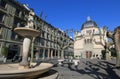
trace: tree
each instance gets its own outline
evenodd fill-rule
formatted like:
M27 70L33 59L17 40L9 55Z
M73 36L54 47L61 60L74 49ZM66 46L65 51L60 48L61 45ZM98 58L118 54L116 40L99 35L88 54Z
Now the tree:
M101 51L102 55L102 59L105 59L106 55L106 50L103 50Z
M96 40L92 40L96 43L94 44L99 44L103 46L105 50L104 49L105 53L105 59L108 60L110 59L109 52L109 46L107 42L107 38L106 40L107 36L106 33L107 35L107 27L105 25L103 28L103 33L101 29L99 29L100 39L100 41L96 42ZM91 32L91 39L93 39L94 35L94 30L92 34Z
M116 53L115 48L111 48L110 50L111 52L111 56L116 57L117 54Z
M107 36L113 40L115 45L115 49L117 57L116 58L116 66L119 67L120 67L120 26L119 26L115 28L114 31L114 32L107 31L109 32L107 32Z
M8 52L8 48L5 46L3 46L1 52L4 57L5 58L3 62L6 62Z
M1 52L4 57L6 57L8 52L8 49L5 45L4 47L3 45L2 50Z

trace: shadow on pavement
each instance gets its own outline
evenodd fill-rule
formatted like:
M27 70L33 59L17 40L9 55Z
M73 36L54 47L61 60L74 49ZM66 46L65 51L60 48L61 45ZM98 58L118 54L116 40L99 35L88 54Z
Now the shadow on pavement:
M72 65L68 64L68 68L72 71L75 71L81 74L85 75L85 74L90 76L94 79L120 79L120 77L117 73L116 75L116 71L115 73L113 66L114 68L115 64L107 62L108 61L104 61L96 60L98 61L94 60L90 61L92 60L89 61L89 60L85 62L81 62L86 65L83 69L79 69L82 67L78 66L80 67L74 66L74 69Z

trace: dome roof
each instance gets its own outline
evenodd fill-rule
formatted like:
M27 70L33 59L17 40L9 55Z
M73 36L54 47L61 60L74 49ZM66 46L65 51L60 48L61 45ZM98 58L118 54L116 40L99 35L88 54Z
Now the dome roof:
M97 22L92 21L89 16L87 19L87 21L82 24L82 28L81 29L93 27L97 27L98 28L97 24L95 23Z

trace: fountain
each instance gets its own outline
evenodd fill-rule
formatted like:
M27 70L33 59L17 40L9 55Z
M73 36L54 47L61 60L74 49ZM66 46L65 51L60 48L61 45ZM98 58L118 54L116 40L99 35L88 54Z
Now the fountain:
M30 52L29 49L30 51L31 39L32 41L33 37L35 37L39 36L40 32L39 31L34 29L33 27L34 23L33 24L34 18L34 13L31 9L29 13L27 25L24 27L18 27L14 29L15 32L20 35L24 37L25 37L23 41L23 46L22 61L18 64L19 63L15 64L17 63L13 64L0 64L0 79L32 79L37 77L38 78L37 76L50 70L53 65L54 64L46 63L30 63L28 60L28 53ZM52 78L55 79L55 78L56 77ZM48 79L48 77L46 78Z

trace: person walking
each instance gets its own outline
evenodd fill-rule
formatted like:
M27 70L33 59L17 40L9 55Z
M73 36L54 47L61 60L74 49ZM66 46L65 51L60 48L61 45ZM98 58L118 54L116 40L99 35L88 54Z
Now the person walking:
M76 69L78 69L79 61L80 60L75 60L74 63Z

